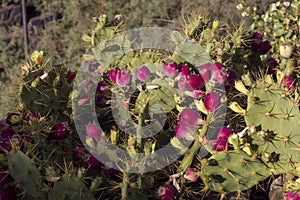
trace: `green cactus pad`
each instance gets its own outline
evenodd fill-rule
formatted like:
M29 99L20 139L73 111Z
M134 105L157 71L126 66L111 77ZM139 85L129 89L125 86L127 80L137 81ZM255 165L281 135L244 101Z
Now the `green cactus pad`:
M8 157L9 172L14 179L20 184L20 186L24 191L32 196L36 197L43 198L45 197L45 193L42 192L41 175L39 170L26 154L19 150L13 150L7 153L7 159Z
M234 151L222 152L217 152L209 158L206 165L203 166L201 174L201 177L204 183L213 191L219 192L225 194L232 192L240 192L248 189L256 185L261 181L268 177L271 173L269 169L260 161L254 158L249 156L242 151L232 150Z
M252 147L255 151L257 155L261 156L262 160L272 169L274 174L286 173L287 172L292 172L296 174L300 174L299 168L297 169L300 162L300 154L296 152L299 151L300 135L299 136L300 124L300 115L299 108L293 100L288 91L284 90L280 85L275 84L273 79L267 76L264 82L263 80L257 82L248 95L248 101L247 110L245 116L245 121L248 127L257 127L258 131L250 135L253 138Z
M70 175L66 174L62 176L60 180L54 183L54 187L53 188L48 194L48 199L51 200L72 200L70 199L77 200L93 200L95 199L91 191L89 191L82 181L81 183L80 178Z
M277 134L281 136L290 135L299 139L300 137L298 133L300 129L300 114L298 106L294 103L288 95L288 92L284 90L280 87L274 84L267 83L260 80L250 92L248 96L248 103L247 110L245 116L245 121L247 126L251 126L258 127L260 124L263 130L268 130L273 131Z
M263 132L256 133L252 135L252 140L253 138L252 145L257 155L261 155L261 160L271 169L273 174L277 174L286 173L290 172L297 175L300 175L300 170L298 166L300 162L300 155L298 151L300 150L298 144L294 142L295 139L288 136L283 137L275 134L274 132L269 131L261 133Z
M22 101L26 106L26 107L32 111L39 112L43 116L50 115L48 114L55 115L62 114L66 109L69 98L69 94L72 88L69 84L65 79L64 74L64 69L56 69L59 71L55 72L51 71L48 75L44 80L39 80L39 82L35 84L31 84L36 82L36 78L43 75L43 70L39 70L33 71L28 75L23 78L23 82L20 91L20 96Z
M140 108L142 108L149 100L148 104L151 109L151 106L155 106L155 113L160 113L169 112L176 107L176 103L173 97L174 93L172 90L166 87L159 84L147 84L146 88L152 86L153 86L153 89L149 89L144 92L140 92L138 97L136 101L135 107L137 108L137 113L139 113Z

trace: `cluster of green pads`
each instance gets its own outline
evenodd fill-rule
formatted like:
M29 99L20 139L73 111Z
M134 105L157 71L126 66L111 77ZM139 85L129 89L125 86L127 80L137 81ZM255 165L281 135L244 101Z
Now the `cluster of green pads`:
M258 186L260 181L264 180L271 176L286 173L291 173L296 176L299 176L299 172L300 156L299 152L300 138L299 132L300 128L300 115L298 102L299 98L297 90L289 90L283 87L281 83L282 73L278 70L277 81L271 74L255 81L251 80L248 75L243 76L243 82L246 86L242 91L247 97L247 106L244 108L238 106L239 110L232 109L242 115L248 128L247 132L233 135L229 138L230 143L234 145L234 149L222 152L214 152L211 157L203 162L201 169L201 177L208 189L221 193L224 197L224 195L231 192L237 192L241 195L241 191L246 190L254 186Z

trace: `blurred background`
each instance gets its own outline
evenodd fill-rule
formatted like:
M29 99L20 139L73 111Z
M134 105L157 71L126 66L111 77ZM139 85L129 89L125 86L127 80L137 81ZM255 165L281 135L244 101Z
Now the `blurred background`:
M46 0L26 0L27 23L29 44L28 49L29 55L33 50L44 51L44 58L51 58L52 64L63 64L74 70L80 64L82 55L85 51L86 47L84 42L81 38L84 33L88 33L91 28L94 27L93 18L97 17L101 14L105 14L109 17L113 17L117 14L123 15L125 22L123 29L129 29L137 27L154 26L166 27L170 28L177 29L182 21L182 16L187 16L198 13L205 15L209 18L213 19L217 19L233 28L243 22L247 25L251 24L251 18L244 18L236 8L240 0L195 0L191 1L183 0L76 0L54 0L50 1ZM25 60L23 36L21 0L0 0L0 119L4 117L6 113L13 109L16 104L14 96L17 92L18 88L18 75L20 77L21 67ZM257 14L262 14L267 8L270 3L277 2L274 0L246 0L246 5L257 6Z

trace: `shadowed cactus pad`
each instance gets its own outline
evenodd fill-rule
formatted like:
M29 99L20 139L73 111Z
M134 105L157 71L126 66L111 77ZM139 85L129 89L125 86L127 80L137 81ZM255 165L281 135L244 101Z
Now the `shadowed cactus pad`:
M36 70L31 72L23 78L21 85L20 91L20 95L21 99L28 109L32 111L39 112L43 116L50 115L54 116L63 113L66 109L69 98L69 94L72 88L65 77L65 70L67 70L63 68L59 68L54 71L50 71L49 73L45 72L47 70ZM45 75L44 79L41 78Z
M236 192L240 193L241 191L246 190L254 186L259 184L259 182L267 178L271 173L269 169L260 161L254 158L249 156L242 151L232 150L234 151L222 152L217 152L207 160L207 162L202 168L201 177L207 187L208 186L210 190L218 192L222 194L226 194L232 192Z
M18 150L13 150L7 153L7 155L9 167L9 172L11 175L25 192L35 197L43 198L45 197L45 193L43 193L41 189L42 187L41 176L40 172L31 159L25 154L22 151Z
M91 191L90 192L84 184L84 183L79 180L79 178L71 175L66 174L61 177L61 179L54 183L53 191L52 189L48 194L49 200L93 200L95 199Z

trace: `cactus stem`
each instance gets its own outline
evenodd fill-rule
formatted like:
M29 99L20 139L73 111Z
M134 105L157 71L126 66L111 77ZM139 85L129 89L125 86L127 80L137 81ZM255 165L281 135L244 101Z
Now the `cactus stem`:
M238 193L237 198L239 199L241 196L241 190L240 189L236 192Z
M137 135L136 139L137 141L138 148L142 148L142 127L144 123L143 118L141 115L138 119Z
M142 128L144 124L144 120L145 110L148 105L149 101L149 99L147 99L145 105L140 108L140 112L138 116L139 116L138 119L138 125L136 131L137 131L136 133L137 135L136 139L138 148L141 149L143 148L142 139Z
M124 171L123 174L123 178L121 192L121 196L122 194L121 200L127 200L128 194L128 188L129 176L128 172Z

